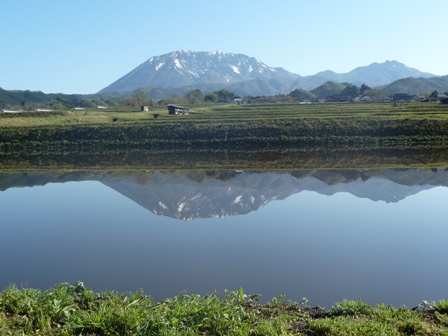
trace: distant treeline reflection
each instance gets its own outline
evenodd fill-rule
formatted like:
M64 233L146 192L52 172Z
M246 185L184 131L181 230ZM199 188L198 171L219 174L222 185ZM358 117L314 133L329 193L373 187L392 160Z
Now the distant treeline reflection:
M311 147L291 148L275 147L255 149L218 149L212 150L190 149L131 149L121 148L116 150L110 149L95 151L76 150L64 151L57 150L41 152L6 152L0 153L0 170L4 171L45 169L54 170L126 170L197 169L320 169L391 167L448 167L448 150L445 146L417 145L410 147L374 147L376 148L350 146L340 147Z

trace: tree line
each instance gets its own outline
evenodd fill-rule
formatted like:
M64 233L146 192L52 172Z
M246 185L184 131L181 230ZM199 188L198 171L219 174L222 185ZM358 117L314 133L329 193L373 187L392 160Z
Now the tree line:
M7 91L0 88L0 108L5 109L19 109L25 111L30 111L41 108L56 110L65 110L72 109L76 107L86 108L109 107L107 108L128 107L139 107L144 105L151 106L164 106L168 104L191 105L210 103L228 102L237 97L233 92L224 89L204 94L201 90L191 90L185 96L175 95L157 101L152 99L145 90L140 90L134 91L129 97L108 97L100 95L75 95L53 94L45 94L41 92L21 91Z

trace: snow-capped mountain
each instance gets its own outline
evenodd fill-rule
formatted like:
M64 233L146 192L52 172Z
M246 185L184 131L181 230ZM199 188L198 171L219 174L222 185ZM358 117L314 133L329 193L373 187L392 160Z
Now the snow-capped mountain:
M311 90L328 81L347 82L357 85L367 84L371 87L386 85L403 78L427 78L436 76L407 66L396 61L388 61L381 63L373 63L367 66L358 67L347 73L336 73L330 70L323 71L311 76L302 76L289 72L282 68L271 67L254 58L241 54L228 53L219 51L205 52L197 52L186 50L181 50L158 56L153 56L133 70L99 92L100 94L129 93L139 89L146 90L153 99L160 99L175 94L183 95L191 90L198 89L206 93L222 89L229 90L241 96L286 94L298 88Z
M142 88L148 88L153 86L157 86L169 88L178 88L191 86L200 87L212 84L227 84L256 80L267 81L280 79L291 83L300 76L291 73L281 68L272 68L254 58L241 54L226 53L218 51L212 52L194 52L187 50L181 50L158 56L154 56L112 84L100 91L100 93L109 92L132 91Z

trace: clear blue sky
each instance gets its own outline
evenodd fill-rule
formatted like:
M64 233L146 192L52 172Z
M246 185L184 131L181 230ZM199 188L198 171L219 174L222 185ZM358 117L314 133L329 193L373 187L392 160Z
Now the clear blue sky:
M197 51L220 51L245 54L254 57L272 67L281 67L300 75L310 75L328 69L341 73L376 62L395 60L422 71L440 75L448 75L448 61L447 26L448 0L376 0L372 1L332 0L228 0L224 1L206 0L73 0L0 0L1 17L0 86L5 89L38 90L48 93L95 93L127 73L151 57L182 49Z

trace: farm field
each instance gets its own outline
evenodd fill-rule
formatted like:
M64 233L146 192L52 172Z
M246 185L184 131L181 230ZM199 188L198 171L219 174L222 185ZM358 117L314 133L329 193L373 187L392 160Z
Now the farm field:
M265 119L285 119L310 118L314 119L347 118L401 119L405 118L420 119L424 118L439 119L448 119L448 105L426 103L397 103L397 107L392 103L343 103L301 104L288 104L244 105L228 104L221 104L190 107L190 112L188 116L169 115L166 108L156 107L147 112L142 112L134 108L122 109L89 110L73 111L45 112L32 112L12 114L5 113L0 115L0 127L11 126L17 126L21 127L50 125L59 126L78 124L106 124L174 122L175 123L187 121L219 121Z
M420 144L448 144L448 105L416 103L396 103L386 103L364 104L348 103L346 104L292 104L246 105L227 104L190 107L190 115L169 115L166 109L155 108L147 112L142 112L131 109L123 110L97 110L23 113L10 114L4 113L0 115L0 148L7 146L16 150L21 147L72 146L103 148L131 147L148 148L214 148L218 147L247 148L274 146L322 146L359 145L380 146Z

